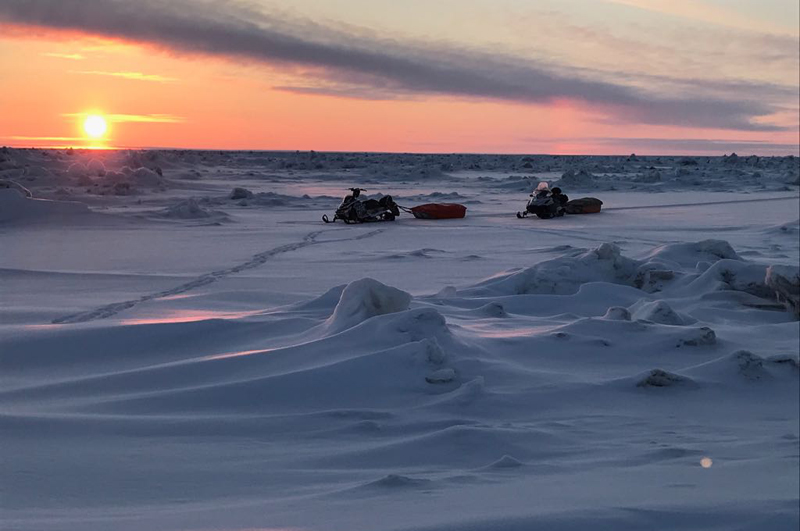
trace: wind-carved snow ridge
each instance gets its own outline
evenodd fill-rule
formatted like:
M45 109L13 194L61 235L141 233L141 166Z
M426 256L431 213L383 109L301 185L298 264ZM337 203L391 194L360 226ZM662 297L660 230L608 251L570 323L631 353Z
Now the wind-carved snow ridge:
M631 307L632 313L632 318L645 320L666 325L682 326L694 321L687 316L679 315L666 301L660 300L654 301L640 301Z
M710 239L697 242L676 243L659 246L653 249L646 257L651 260L675 263L683 266L690 267L701 261L714 262L722 259L741 260L741 258L727 241L723 240Z
M743 381L751 381L768 380L780 377L790 377L797 378L799 374L797 356L777 356L765 358L746 350L739 350L723 357L686 369L686 374L701 379L716 383L735 383Z
M642 375L636 377L636 386L642 388L662 388L684 386L694 387L696 384L692 379L685 376L660 369L654 369Z
M199 201L194 198L190 198L178 202L164 209L155 215L159 217L167 219L196 220L213 220L218 222L228 220L229 216L223 212L211 210L203 206Z
M370 278L364 278L351 283L342 291L339 301L327 323L328 328L334 333L351 328L372 317L407 310L411 301L411 295L398 289L388 286Z
M84 203L35 199L27 195L24 190L12 184L0 187L0 223L14 224L18 223L33 224L62 223L66 220L78 220L85 219L95 216Z
M538 294L571 295L579 292L586 284L605 283L630 286L651 294L685 295L727 290L744 292L761 298L774 300L776 296L774 289L765 283L767 265L744 261L724 240L705 240L700 242L663 245L655 249L640 260L624 256L617 244L605 243L590 251L578 249L519 271L499 274L471 287L458 290L458 295L483 297ZM636 313L635 318L675 325L690 324L695 319L675 313L666 301L643 301L630 310Z
M757 383L778 385L797 383L800 378L800 364L796 355L776 355L765 358L746 350L739 350L703 363L672 371L657 368L619 381L623 387L630 388L634 387L646 389L667 389L698 390L714 386L730 386L753 385Z
M544 262L518 272L499 276L470 289L459 291L462 295L487 295L494 294L511 295L534 294L557 294L564 295L576 293L581 285L590 282L606 281L621 284L632 284L638 265L636 261L622 255L619 247L610 243L605 243L591 251L575 251L558 258Z
M795 317L800 318L800 267L795 266L777 265L768 267L765 282L768 287L776 292L778 300L784 304L788 310L794 313Z

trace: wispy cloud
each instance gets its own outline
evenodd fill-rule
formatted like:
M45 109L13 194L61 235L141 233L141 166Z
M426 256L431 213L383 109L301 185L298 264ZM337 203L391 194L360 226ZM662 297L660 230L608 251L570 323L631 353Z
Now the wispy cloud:
M237 2L189 2L185 0L123 2L108 0L3 0L0 4L0 22L82 32L148 44L174 52L242 58L274 65L301 66L316 77L309 87L292 87L293 91L320 92L320 84L329 92L354 97L393 97L415 95L439 95L543 104L566 98L625 123L662 124L690 127L766 131L784 130L762 120L776 111L775 106L758 98L734 94L723 98L708 94L701 85L680 94L665 95L629 85L579 69L553 65L527 57L430 42L400 42L394 39L343 31L309 22L279 19ZM355 85L361 88L357 91L340 90Z
M750 30L755 29L772 33L779 32L785 32L785 28L781 26L749 17L730 8L712 4L703 0L605 0L605 1L654 12L698 21L710 24Z
M14 135L10 136L5 136L1 138L12 140L23 141L47 141L62 142L83 141L87 140L85 138L77 137L44 136L29 136Z
M41 55L49 57L64 59L71 60L84 60L86 56L76 53L69 54L65 53L47 52L49 53L42 53Z
M695 92L699 89L716 90L720 97L732 94L762 99L780 92L780 96L797 98L798 63L800 42L796 36L697 24L687 20L679 24L657 24L659 13L649 13L650 27L638 22L620 22L614 26L588 23L568 12L533 10L503 21L516 32L528 32L530 27L537 27L529 40L530 47L593 70L592 76L623 76L631 83L646 86L658 86L671 90L677 88Z
M296 94L309 95L318 95L342 98L366 100L379 101L406 99L413 97L413 93L406 91L393 92L385 89L381 90L377 90L373 87L368 87L349 84L323 83L312 86L290 85L284 85L272 86L271 88L278 91Z
M114 123L183 123L186 121L183 117L167 114L103 114L104 118L109 122ZM66 113L61 115L67 118L85 118L88 113Z
M139 72L119 72L97 71L74 71L71 73L86 75L93 75L113 77L121 78L129 80L165 83L169 83L177 81L177 78L170 77L154 74L147 74Z
M141 123L182 123L186 121L183 117L166 114L111 114L106 116L108 120L114 123L136 122Z

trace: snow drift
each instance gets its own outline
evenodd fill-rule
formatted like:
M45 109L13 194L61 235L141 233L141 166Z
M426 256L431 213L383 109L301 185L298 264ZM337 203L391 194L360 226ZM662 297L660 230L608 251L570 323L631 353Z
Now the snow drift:
M87 205L77 202L57 201L28 198L15 188L0 188L0 223L18 223L55 224L67 221L75 221L92 215Z
M333 312L326 324L330 331L337 332L351 328L370 318L380 315L399 312L407 310L411 301L411 295L401 290L388 286L370 278L364 278L349 284L345 287Z

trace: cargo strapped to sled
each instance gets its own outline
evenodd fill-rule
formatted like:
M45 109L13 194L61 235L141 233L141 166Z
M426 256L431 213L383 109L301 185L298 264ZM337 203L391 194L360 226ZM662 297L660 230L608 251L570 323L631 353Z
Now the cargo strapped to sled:
M588 197L586 198L582 198L569 201L565 204L565 209L568 214L581 214L598 213L601 211L601 207L603 203L601 200L594 198Z

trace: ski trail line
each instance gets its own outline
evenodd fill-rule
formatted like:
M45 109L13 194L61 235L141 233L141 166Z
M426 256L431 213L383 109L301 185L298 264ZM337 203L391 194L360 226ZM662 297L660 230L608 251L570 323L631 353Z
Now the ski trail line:
M666 204L644 205L609 207L603 207L601 212L626 210L649 209L678 208L711 206L718 205L747 203L770 202L774 201L799 200L800 196L789 196L785 197L754 198L730 200ZM493 212L467 215L468 218L506 218L515 216L515 212L510 211L506 213L501 213ZM521 208L524 210L524 202Z
M730 200L711 202L684 203L634 206L611 207L602 209L605 211L631 210L642 209L650 209L673 208L683 207L704 206L709 206L727 204L734 204L775 201L794 200L800 199L800 196L792 196L790 197L753 198L749 199Z
M229 268L219 270L204 274L190 281L170 289L141 296L139 298L107 305L88 311L80 312L51 320L52 324L65 324L80 323L107 318L145 302L185 293L243 271L259 267L275 256L294 251L313 245L346 241L354 241L372 237L382 233L386 229L378 229L350 238L321 241L315 239L325 231L315 231L307 234L301 241L282 245L254 255L248 261Z

